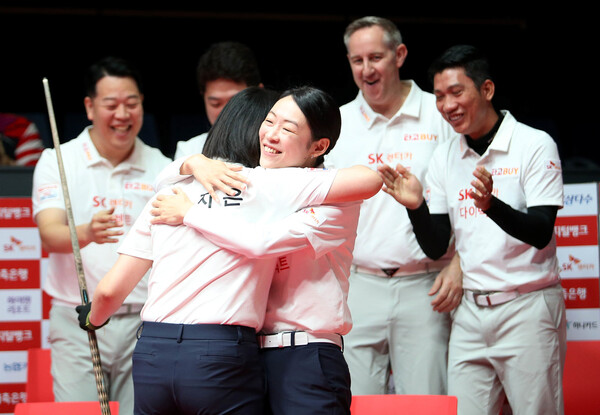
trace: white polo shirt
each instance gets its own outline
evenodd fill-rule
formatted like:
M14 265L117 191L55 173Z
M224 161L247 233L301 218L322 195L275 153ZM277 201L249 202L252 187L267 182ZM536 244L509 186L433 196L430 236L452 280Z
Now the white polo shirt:
M114 206L114 213L122 219L124 233L129 230L149 199L154 196L153 184L155 177L171 160L163 155L158 149L150 147L137 138L131 156L114 168L110 162L99 155L89 136L89 128L86 128L78 137L60 146L75 225L89 222L96 213ZM35 168L33 180L33 216L47 208L65 208L55 149L45 149ZM79 305L81 301L73 253L50 253L47 274L43 288L52 297L54 302L72 306ZM90 300L99 281L112 266L118 257L117 252L118 243L109 243L101 244L91 243L80 250ZM126 298L125 303L142 304L146 298L146 287L145 280Z
M263 332L270 333L301 330L310 332L347 334L353 325L347 304L348 282L361 202L351 202L333 206L327 205L305 208L280 221L261 224L250 223L217 210L204 214L188 214L185 218L186 225L193 227L216 244L249 257L277 257L277 266L269 294Z
M436 108L434 95L421 90L413 81L404 81L410 84L411 89L402 108L389 120L371 109L360 92L356 99L340 108L342 119L342 128L340 136L334 148L326 158L325 166L338 168L361 164L375 169L384 163L394 167L399 163L409 168L419 179L423 180L434 150L441 143L458 136L441 116ZM376 195L362 204L354 253L354 265L372 268L399 268L417 263L431 263L418 244L406 211L390 196L381 191ZM451 252L439 262L445 263L449 259Z
M546 205L563 207L563 184L560 160L556 144L548 134L519 123L508 111L503 111L505 117L493 141L482 157L469 148L464 137L444 144L434 153L428 175L428 182L431 192L429 207L431 213L448 214L456 237L456 248L460 255L463 277L463 287L470 290L505 291L514 289L548 285L559 281L558 262L556 256L556 242L554 234L550 243L542 251L510 236L480 210L476 208L468 193L476 166L484 166L493 176L493 195L517 210L525 212L528 207Z
M206 141L208 133L206 132L199 135L184 141L178 141L176 147L176 151L174 155L174 159L191 156L192 155L202 153L204 145Z
M309 332L347 334L352 326L352 318L347 304L348 282L352 260L361 203L355 202L341 205L312 208L306 214L311 228L305 231L311 244L310 249L304 249L278 258L278 263L271 287L263 331L268 334L284 331L305 331Z
M269 289L276 264L276 258L254 259L228 251L211 243L193 228L186 226L150 225L150 202L119 249L119 253L154 260L149 280L148 300L141 313L142 320L147 321L192 324L238 324L260 329L263 323ZM323 203L335 176L337 170L290 169L265 169L258 167L241 171L250 179L247 188L236 196L220 195L221 203L216 203L199 183L189 177L174 185L182 187L190 199L198 202L185 217L208 214L213 210L236 216L243 220L265 226L286 216L304 206ZM171 187L162 189L160 193L171 193ZM243 234L242 229L233 231Z

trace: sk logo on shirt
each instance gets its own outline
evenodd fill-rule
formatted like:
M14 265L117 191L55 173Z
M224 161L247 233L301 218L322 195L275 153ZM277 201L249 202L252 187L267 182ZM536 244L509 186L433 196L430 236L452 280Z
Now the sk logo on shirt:
M550 170L561 171L561 164L559 160L547 160L546 165L546 170Z

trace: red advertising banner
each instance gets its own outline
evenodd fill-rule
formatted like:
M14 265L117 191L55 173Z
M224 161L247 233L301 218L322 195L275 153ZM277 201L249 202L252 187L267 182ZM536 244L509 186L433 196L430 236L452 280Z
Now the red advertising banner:
M2 198L0 204L0 221L2 227L34 227L36 226L33 220L32 213L32 201L28 198Z
M0 262L0 289L19 289L40 288L40 260L4 260Z
M600 303L600 290L599 279L595 278L586 278L582 279L566 279L562 280L562 285L566 307L569 309L588 309L597 308Z
M561 216L556 218L555 228L555 232L557 239L557 246L570 246L593 245L597 245L598 241L598 216L569 216L567 217Z
M41 348L41 325L40 321L31 321L29 322L0 322L0 351L5 351L26 350L30 348Z
M8 414L13 412L15 405L22 402L26 402L25 384L19 383L6 383L1 385L0 386L0 413L4 414Z

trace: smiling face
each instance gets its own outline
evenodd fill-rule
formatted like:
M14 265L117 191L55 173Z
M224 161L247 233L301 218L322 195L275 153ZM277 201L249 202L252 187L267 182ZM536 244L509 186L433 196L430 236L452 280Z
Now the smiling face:
M389 108L394 106L398 98L400 87L399 69L403 64L407 54L406 46L402 44L392 50L385 41L384 32L380 26L372 26L357 30L350 36L348 44L348 58L351 68L354 81L363 94L368 104L376 111L383 114L387 114Z
M131 78L123 77L105 76L96 83L96 97L85 97L84 103L88 119L93 123L90 133L91 138L99 153L113 163L117 164L123 160L131 153L137 136L142 126L143 116L142 96L135 81Z
M330 141L326 139L312 141L312 132L306 118L292 97L286 96L278 101L270 111L260 127L259 136L261 147L260 165L265 168L298 167L304 167L311 166L315 157L323 153L327 147L323 148L322 140Z
M464 68L448 68L434 76L434 93L436 97L436 103L438 110L447 122L449 122L455 131L461 134L467 135L474 139L480 138L491 130L498 118L491 102L494 92L494 83L488 79L478 88L470 77L465 74Z

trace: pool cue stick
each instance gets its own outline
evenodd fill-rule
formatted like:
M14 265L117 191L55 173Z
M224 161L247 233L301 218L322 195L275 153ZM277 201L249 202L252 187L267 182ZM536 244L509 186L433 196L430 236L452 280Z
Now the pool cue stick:
M82 263L79 243L76 232L71 203L64 168L60 147L55 117L47 78L43 78L43 83L51 128L52 136L57 158L68 222L71 240L78 280L82 304L86 304L89 302L86 283ZM97 389L102 415L110 415L110 410L100 358L96 335L95 331L87 331L94 371Z

